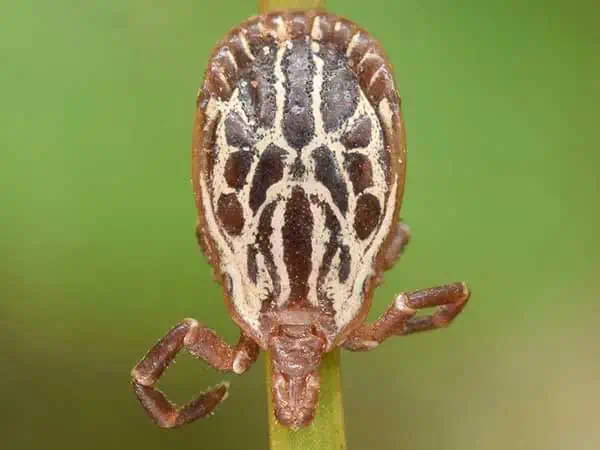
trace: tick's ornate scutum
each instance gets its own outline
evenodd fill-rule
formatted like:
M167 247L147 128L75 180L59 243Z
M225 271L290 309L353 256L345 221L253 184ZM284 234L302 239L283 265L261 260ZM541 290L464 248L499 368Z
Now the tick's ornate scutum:
M405 164L405 140L399 100L389 64L380 46L368 33L351 22L328 13L314 11L273 13L253 18L234 29L218 44L208 64L203 85L198 95L193 147L193 184L198 212L198 240L224 286L226 300L235 322L264 349L268 348L271 329L289 316L291 322L312 323L326 339L329 350L364 319L370 306L372 291L384 267L384 250L394 237L403 188Z

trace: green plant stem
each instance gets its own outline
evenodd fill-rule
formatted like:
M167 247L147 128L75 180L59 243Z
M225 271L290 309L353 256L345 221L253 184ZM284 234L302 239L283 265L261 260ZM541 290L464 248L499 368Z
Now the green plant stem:
M320 9L325 9L326 0L258 0L259 8L260 13L274 10L287 9L311 9L315 8Z
M268 402L270 450L346 450L346 445L343 416L340 365L340 351L337 349L324 355L319 372L321 386L318 407L313 421L308 427L295 431L280 425L275 418L272 400L271 386L271 361L270 354L266 354L266 379ZM326 0L258 0L258 4L260 13L282 9L324 9Z
M271 394L271 365L270 354L266 358L266 373L268 400L270 450L345 450L346 446L343 415L340 368L340 349L336 350L324 355L319 373L321 388L319 402L314 420L308 427L295 431L280 425L275 418Z

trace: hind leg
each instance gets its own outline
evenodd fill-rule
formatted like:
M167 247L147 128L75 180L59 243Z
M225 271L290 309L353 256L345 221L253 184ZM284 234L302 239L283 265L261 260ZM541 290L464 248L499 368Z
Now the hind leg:
M211 390L202 394L196 399L181 407L170 402L163 393L154 386L162 374L180 350L184 347L195 357L203 360L218 370L240 374L246 371L257 358L259 351L258 345L242 333L237 345L233 348L225 342L213 331L201 325L195 319L185 319L169 331L132 370L132 385L139 402L154 422L162 428L171 428L178 427L208 415L227 397L228 383L222 383Z
M465 283L460 282L422 290L399 294L395 301L381 317L371 324L364 324L350 334L342 344L344 348L354 351L363 351L372 349L391 336L403 336L418 332L427 331L447 326L464 308L469 298L470 293ZM435 311L430 315L415 317L417 310L431 307L436 307Z
M384 256L384 270L390 269L398 260L410 240L410 228L404 222L400 222L395 225L394 236L390 244L386 250Z

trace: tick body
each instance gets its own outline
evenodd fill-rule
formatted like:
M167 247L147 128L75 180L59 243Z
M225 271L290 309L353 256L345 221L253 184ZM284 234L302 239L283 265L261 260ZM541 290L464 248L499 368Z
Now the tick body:
M402 336L447 325L463 308L470 294L462 282L399 295L385 313L373 324L364 324L374 291L384 272L392 266L409 240L408 226L397 222L405 177L405 140L399 100L390 66L379 44L364 30L347 20L321 11L299 11L259 15L235 28L216 46L198 95L192 154L192 179L198 213L197 238L223 288L229 314L242 331L238 344L232 347L194 319L186 319L172 329L132 371L134 391L154 422L169 429L210 414L226 396L228 385L220 385L181 408L172 404L153 386L169 363L182 347L219 370L242 374L253 364L260 350L270 351L275 411L279 423L296 429L312 422L319 392L318 368L323 354L341 346L350 350L370 350L391 336ZM415 317L418 309L436 307L432 315Z

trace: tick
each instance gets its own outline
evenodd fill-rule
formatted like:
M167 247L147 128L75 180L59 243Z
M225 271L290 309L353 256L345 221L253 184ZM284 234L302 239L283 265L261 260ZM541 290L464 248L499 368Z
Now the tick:
M192 152L192 179L198 215L197 238L222 287L230 316L242 331L236 346L227 344L212 330L193 319L185 319L169 331L132 370L132 385L139 401L155 423L164 428L177 427L210 414L227 396L228 384L221 384L180 408L170 402L154 385L182 347L217 370L242 374L248 370L261 350L270 352L273 402L277 420L283 425L297 429L311 423L319 396L318 369L323 355L339 346L352 351L371 350L391 336L403 336L448 325L465 306L470 294L463 282L399 294L384 314L373 323L365 323L375 289L385 271L395 263L409 239L409 228L398 221L405 177L406 152L404 126L391 66L379 44L369 33L348 20L320 11L275 12L251 18L232 30L217 45L209 61L203 85L198 93ZM432 315L416 316L418 310L436 307Z

